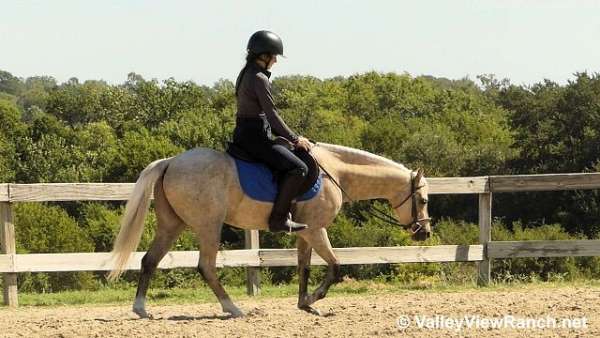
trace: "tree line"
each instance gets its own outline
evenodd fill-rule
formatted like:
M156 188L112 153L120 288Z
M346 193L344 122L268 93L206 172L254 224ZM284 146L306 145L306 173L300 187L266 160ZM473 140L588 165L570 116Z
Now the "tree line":
M600 136L600 78L599 74L577 73L564 86L547 80L531 85L516 85L489 75L457 80L404 74L367 72L350 76L321 79L309 76L284 76L273 79L274 96L281 115L292 129L313 140L359 148L384 156L412 168L424 167L426 176L464 176L599 171ZM22 78L0 70L0 183L80 182L134 182L142 169L155 159L172 156L195 147L206 147L223 150L234 129L236 108L233 82L222 79L210 87L187 81L145 79L132 72L122 84L111 84L97 80L79 81L75 77L61 84L48 75ZM16 206L17 247L19 252L109 251L123 203L62 202L58 203L23 203ZM520 234L552 234L563 236L596 238L600 230L600 195L592 191L499 194L495 196L494 215L499 237ZM405 245L411 242L401 230L388 227L368 217L364 212L376 202L360 202L344 208L330 232L333 244L339 246ZM471 226L477 216L474 196L431 196L430 213L438 219L439 234L430 240L434 243L451 243L460 237L466 242L475 240ZM88 273L36 274L19 279L22 288L34 290L54 290L63 288L92 287L103 282L102 276ZM357 278L369 278L379 275L404 277L407 267L345 267L347 274ZM262 238L265 247L293 246L293 239L288 236L263 233ZM225 247L238 248L243 245L242 232L226 226L223 235ZM293 268L265 269L266 278L275 282L291 280ZM175 249L194 250L193 236L186 232L177 242ZM184 279L179 272L164 272L160 283L174 285ZM150 215L142 243L142 250L151 238L155 222ZM224 278L239 281L238 273L232 268ZM498 276L507 270L497 270Z

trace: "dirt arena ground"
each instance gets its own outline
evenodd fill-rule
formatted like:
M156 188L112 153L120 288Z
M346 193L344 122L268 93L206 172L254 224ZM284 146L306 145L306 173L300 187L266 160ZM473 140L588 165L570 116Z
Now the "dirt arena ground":
M215 304L158 306L148 305L148 310L154 315L154 319L138 320L132 313L129 306L82 306L1 308L0 313L0 337L354 337L398 336L407 337L600 337L600 288L562 287L558 288L521 289L516 291L504 290L475 290L442 292L424 291L415 291L370 295L347 295L330 297L316 304L327 315L319 317L296 310L294 298L279 298L239 301L238 305L246 312L246 317L233 319L220 312L220 307ZM513 315L512 327L491 328L480 320L480 328L465 328L461 329L418 327L415 317L424 325L425 316L435 322L436 314L440 320L468 318L503 318ZM546 318L554 318L561 326L563 318L583 318L570 324L585 328L518 328L523 318L535 320L542 318L549 325L554 325ZM398 323L400 316L407 316L409 327L401 330Z

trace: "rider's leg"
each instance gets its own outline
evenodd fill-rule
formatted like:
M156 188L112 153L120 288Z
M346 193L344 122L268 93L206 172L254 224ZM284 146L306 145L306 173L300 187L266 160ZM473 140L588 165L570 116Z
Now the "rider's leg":
M296 169L295 169L285 174L278 188L278 193L273 205L273 209L269 218L269 230L274 232L277 231L296 231L305 229L307 227L305 224L292 221L288 216L290 211L292 200L298 195L299 187L305 180L305 173L304 175Z
M256 152L260 152L260 157L267 165L273 169L283 173L283 178L279 180L278 191L269 220L269 229L272 231L298 231L306 228L305 224L294 222L288 216L291 206L291 202L299 194L299 189L304 182L308 171L308 166L292 152L282 145L272 143Z
M299 189L306 178L308 172L308 168L305 163L284 146L275 144L271 146L271 155L267 163L272 166L278 166L277 169L285 173L278 186L278 193L274 202L272 212L269 219L269 229L272 231L298 231L306 228L305 224L294 222L288 216L291 206L291 202L299 194Z

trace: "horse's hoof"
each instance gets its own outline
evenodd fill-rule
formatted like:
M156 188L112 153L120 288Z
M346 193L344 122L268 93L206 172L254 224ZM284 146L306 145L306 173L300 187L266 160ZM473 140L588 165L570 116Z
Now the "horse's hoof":
M152 319L152 316L148 314L144 308L139 309L137 308L133 308L133 312L139 316L141 320L142 319Z
M313 315L319 316L323 316L322 315L321 311L317 309L307 305L308 306L299 306L300 309L309 313Z
M244 312L238 309L232 309L230 310L225 310L224 312L230 313L232 318L237 318L244 317Z

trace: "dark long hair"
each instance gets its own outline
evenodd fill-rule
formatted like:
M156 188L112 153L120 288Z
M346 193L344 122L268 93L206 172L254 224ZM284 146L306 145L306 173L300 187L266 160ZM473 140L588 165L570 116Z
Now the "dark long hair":
M239 87L240 85L244 74L248 66L251 62L255 62L255 61L258 57L258 55L250 51L249 50L246 56L246 63L239 73L239 74L236 80L235 90L235 94L237 98Z

